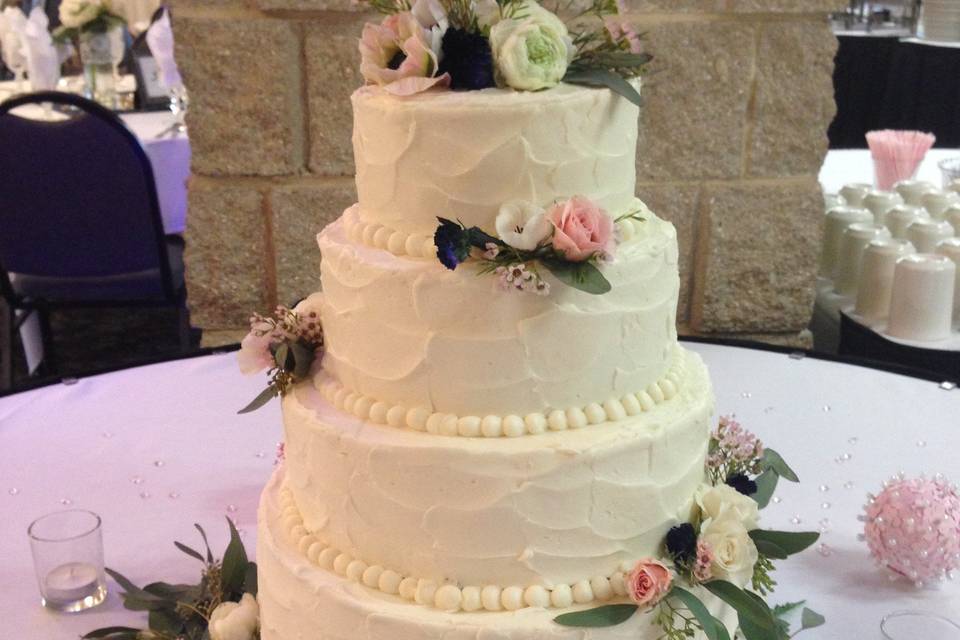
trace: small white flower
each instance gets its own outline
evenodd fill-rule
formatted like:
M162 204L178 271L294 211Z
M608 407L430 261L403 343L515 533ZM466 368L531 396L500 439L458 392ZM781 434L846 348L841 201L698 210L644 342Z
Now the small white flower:
M522 282L526 277L527 273L525 264L521 263L517 263L509 266L506 270L505 277L506 282L511 283Z
M526 201L511 201L501 206L495 222L495 227L500 238L509 246L519 250L533 251L548 237L552 230L552 226L545 216L545 210L537 205Z
M499 247L494 243L485 243L485 251L483 254L484 259L489 260L494 260L499 254Z
M542 296L548 296L550 293L550 284L541 278L536 282L535 294Z
M208 629L210 640L253 640L259 628L259 607L255 598L250 593L245 593L239 602L223 602L214 609L210 616Z

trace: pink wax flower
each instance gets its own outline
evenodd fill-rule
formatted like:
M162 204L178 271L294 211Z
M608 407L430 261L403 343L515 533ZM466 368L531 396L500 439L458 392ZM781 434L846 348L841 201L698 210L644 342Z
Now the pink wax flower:
M437 86L447 86L450 80L448 73L435 77L438 67L437 53L434 49L434 38L431 30L424 28L409 11L387 16L379 25L370 23L364 25L359 45L361 56L361 73L368 83L383 86L386 91L399 96L409 96Z
M672 574L669 568L660 561L651 558L647 558L639 561L634 568L626 577L627 592L633 602L639 605L651 607L657 604L670 590L672 582Z
M710 544L701 540L697 542L696 553L696 557L693 568L693 574L695 579L699 582L705 582L713 578L712 565L715 559L715 555Z
M593 202L582 196L575 196L566 201L554 204L546 213L547 218L554 228L552 243L555 249L564 255L567 260L574 262L585 261L600 253L611 251L613 223L609 216Z
M621 43L625 43L630 53L638 54L642 52L642 43L639 36L633 27L628 22L611 19L606 19L605 24L607 30L614 42Z

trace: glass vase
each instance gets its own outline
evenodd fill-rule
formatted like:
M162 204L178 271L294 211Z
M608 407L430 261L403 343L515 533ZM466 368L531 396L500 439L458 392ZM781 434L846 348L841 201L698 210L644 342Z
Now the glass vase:
M84 71L84 96L97 102L110 109L117 109L119 104L116 84L117 66L122 59L124 51L123 28L118 26L104 31L88 31L80 33L79 44L80 55Z

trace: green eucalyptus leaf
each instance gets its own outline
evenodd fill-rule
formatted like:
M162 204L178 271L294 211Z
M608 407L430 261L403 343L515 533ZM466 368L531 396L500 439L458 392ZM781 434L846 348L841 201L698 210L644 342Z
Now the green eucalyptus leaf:
M148 592L136 586L128 578L109 568L105 568L106 573L118 583L124 591L120 594L125 608L137 611L151 610L166 607L170 603L165 599Z
M818 627L825 624L826 620L824 616L806 607L802 610L801 617L801 629L804 630Z
M612 67L631 68L640 67L647 64L652 61L653 55L646 53L633 53L625 51L611 51L596 54L591 57L591 62L595 62L601 65Z
M737 611L742 626L745 620L757 629L770 634L770 639L775 637L777 627L772 613L769 608L761 599L729 582L720 580L715 580L702 584L706 589L725 602Z
M620 75L607 69L599 68L582 68L569 70L562 80L567 83L595 87L606 87L625 98L639 107L641 103L640 95L635 87Z
M202 528L200 524L196 523L194 525L199 532L203 540L206 552L206 559L207 563L213 563L214 557L209 545L208 539L204 529Z
M772 470L781 477L792 482L799 482L798 476L787 464L779 453L772 449L765 449L764 452L762 462L764 468Z
M755 624L748 619L743 618L739 618L739 630L745 640L789 640L789 625L780 620L775 620L775 628L771 630Z
M296 379L302 379L307 376L314 360L314 351L306 345L299 342L293 342L290 346L294 361L293 374Z
M820 534L816 532L790 532L755 529L748 533L761 553L775 559L783 559L791 555L799 553L813 545L819 538ZM774 550L774 554L763 549Z
M629 619L638 610L638 606L634 604L615 604L561 615L554 618L554 622L563 626L578 627L590 627L594 628L614 626L622 623Z
M225 593L229 595L242 593L247 568L248 560L246 553L238 532L232 520L227 518L230 531L230 540L222 559L222 580Z
M790 602L777 605L772 608L773 615L777 618L782 618L792 613L804 605L806 601L799 601L795 602Z
M589 262L572 263L557 259L558 260L544 260L543 265L555 277L563 283L586 293L598 295L611 291L611 285L596 266Z
M470 227L466 232L471 246L485 250L488 243L492 243L500 247L507 246L503 241L488 234L478 227Z
M258 570L256 562L248 562L245 572L243 591L256 597L258 592Z
M289 345L285 342L278 345L274 354L274 359L277 367L283 370L286 370L287 359L289 354Z
M755 479L757 486L757 491L751 496L757 503L760 509L767 507L776 489L780 477L776 472L771 469L767 469Z
M693 614L700 624L708 640L730 640L729 634L724 624L719 620L714 617L696 595L680 587L674 587L668 595L668 598L672 597L680 600L687 609Z
M179 601L183 601L194 597L198 591L198 585L174 584L170 584L163 582L154 582L143 587L144 591L165 599L172 605Z
M150 630L176 637L183 628L183 624L175 610L169 609L151 610L148 616L148 625Z
M89 632L82 636L82 640L96 640L100 639L109 640L136 640L137 636L141 631L141 629L121 626L113 626L97 629Z
M177 541L173 542L176 547L184 553L203 562L204 562L204 558L199 552L184 544Z
M259 394L246 406L237 412L239 414L244 414L252 412L267 404L270 400L279 395L279 392L275 384L272 383Z

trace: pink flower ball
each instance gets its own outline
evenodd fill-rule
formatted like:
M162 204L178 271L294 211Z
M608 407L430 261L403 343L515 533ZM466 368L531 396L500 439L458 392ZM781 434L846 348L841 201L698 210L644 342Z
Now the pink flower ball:
M651 607L659 602L670 590L672 582L672 574L669 568L660 561L650 558L646 558L638 562L632 571L627 574L626 579L627 592L633 602L639 605Z
M960 496L955 485L951 485L939 476L933 479L906 479L901 474L885 484L884 489L865 506L865 538L873 558L881 565L921 586L926 582L941 579L960 567Z

